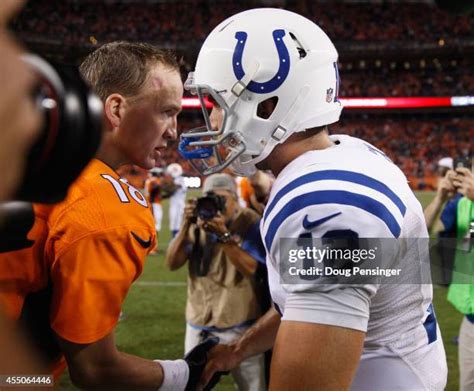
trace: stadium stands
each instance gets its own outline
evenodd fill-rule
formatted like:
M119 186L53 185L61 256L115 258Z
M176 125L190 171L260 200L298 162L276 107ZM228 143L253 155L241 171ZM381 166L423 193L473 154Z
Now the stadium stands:
M96 39L99 43L124 38L160 42L167 44L201 42L214 26L226 17L242 10L262 6L263 1L245 0L234 2L196 0L160 2L141 2L139 8L135 2L104 1L98 2L70 0L61 2L53 2L46 0L36 0L34 6L28 8L16 22L16 27L23 37L40 35L69 44L80 44L93 43ZM321 26L336 43L341 41L358 42L384 42L391 46L406 42L425 43L438 43L441 38L448 45L460 39L472 38L473 15L456 16L447 14L439 9L434 4L424 3L355 3L331 2L330 7L324 1L301 0L280 2L288 9L296 11L312 19Z
M27 45L56 60L78 63L83 55L102 43L119 39L146 41L175 49L185 57L184 67L186 72L193 68L196 51L212 27L229 15L241 10L268 5L278 5L310 17L322 27L334 41L340 53L341 85L340 97L463 96L474 95L474 56L468 56L474 52L474 13L467 15L448 14L429 2L330 2L323 0L244 0L237 2L218 0L155 1L137 0L132 2L123 0L91 1L68 0L57 2L46 0L36 0L30 2L12 25ZM402 168L415 189L434 188L435 163L440 157L472 154L473 124L472 110L457 110L438 118L435 112L405 116L370 115L369 120L356 116L344 114L342 123L334 126L333 133L341 132L364 138L386 152L389 157ZM174 143L163 155L160 165L164 166L173 161L179 161L186 174L194 174L191 165L181 159ZM187 129L196 126L198 110L180 115L180 128Z
M351 118L345 119L343 115L343 120L332 127L332 133L343 133L369 140L375 146L385 152L392 161L399 166L408 178L413 189L426 190L434 190L436 186L437 161L444 156L464 156L472 154L472 146L474 121L472 117L462 118L458 117L432 118L415 117L411 118L403 117L398 118L385 116L378 118L373 116L369 119L358 120Z

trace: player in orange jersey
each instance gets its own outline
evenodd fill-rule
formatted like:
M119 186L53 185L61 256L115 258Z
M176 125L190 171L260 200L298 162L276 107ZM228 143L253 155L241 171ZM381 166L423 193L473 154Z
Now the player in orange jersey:
M115 42L103 46L88 56L81 66L81 73L104 102L105 123L102 142L96 156L73 185L64 201L52 207L36 206L36 222L23 249L1 255L2 266L0 274L0 300L11 315L30 327L46 360L59 372L64 363L61 359L64 354L72 381L80 388L113 389L144 389L181 390L192 388L202 369L206 352L215 341L198 348L191 360L200 365L192 365L190 360L154 361L120 352L115 345L114 330L118 320L122 304L132 283L141 274L145 258L155 243L155 227L147 200L138 190L121 179L114 169L124 164L135 164L148 170L154 167L168 141L176 138L177 116L180 111L183 89L177 62L173 56L150 45Z

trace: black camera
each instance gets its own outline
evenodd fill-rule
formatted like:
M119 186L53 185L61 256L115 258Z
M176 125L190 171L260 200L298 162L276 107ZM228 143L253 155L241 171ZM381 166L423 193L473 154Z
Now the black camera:
M31 68L38 78L38 82L33 92L33 98L43 117L43 127L37 140L30 150L23 180L17 193L14 198L18 200L45 203L55 203L65 198L68 188L95 154L101 140L103 106L101 100L94 94L90 90L82 79L76 67L53 65L34 55L26 55L23 59Z
M453 164L453 169L455 170L458 168L466 168L470 170L471 170L472 163L472 159L471 158L467 156L462 156L464 157L458 157L454 159Z
M101 101L88 87L81 77L77 68L66 66L53 66L36 55L27 55L22 58L36 75L38 81L32 93L32 97L43 118L43 127L38 138L29 151L24 174L18 190L14 197L15 201L0 203L0 252L17 250L31 245L26 236L34 223L34 214L31 202L46 203L53 203L61 201L66 197L68 188L81 172L95 154L101 139L103 106Z
M196 208L196 216L204 220L210 220L214 218L219 212L223 213L225 211L226 197L218 195L213 192L208 192L206 196L201 197L197 199Z

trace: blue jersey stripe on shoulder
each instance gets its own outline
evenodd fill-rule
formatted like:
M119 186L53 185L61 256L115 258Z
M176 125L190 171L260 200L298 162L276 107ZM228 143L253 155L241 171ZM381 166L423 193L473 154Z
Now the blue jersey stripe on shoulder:
M353 206L364 210L374 215L382 220L390 230L394 237L398 238L400 234L401 230L400 226L395 218L392 214L383 204L376 200L367 196L346 191L336 190L322 190L303 194L294 198L279 211L271 221L268 229L265 235L265 244L268 252L269 251L277 231L281 225L288 217L302 209L311 205L328 204L337 204Z
M310 173L302 176L296 179L285 186L276 194L271 203L265 210L264 217L266 219L279 200L291 191L299 187L311 182L323 180L337 180L350 182L368 187L381 193L388 197L397 207L403 216L406 211L406 207L401 200L388 186L381 182L366 175L354 172L342 170L324 170Z

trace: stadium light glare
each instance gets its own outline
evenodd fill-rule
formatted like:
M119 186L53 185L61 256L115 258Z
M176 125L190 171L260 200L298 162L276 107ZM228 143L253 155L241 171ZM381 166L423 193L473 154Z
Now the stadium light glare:
M346 109L359 109L363 108L378 109L402 109L417 108L440 107L474 106L474 96L455 96L451 97L362 97L338 98ZM200 103L198 98L192 98L186 97L182 99L183 109L200 109ZM206 108L212 108L212 103L205 98Z
M200 188L202 183L201 178L197 176L186 176L184 177L183 178L184 182L187 188L191 188L195 189L196 188Z

